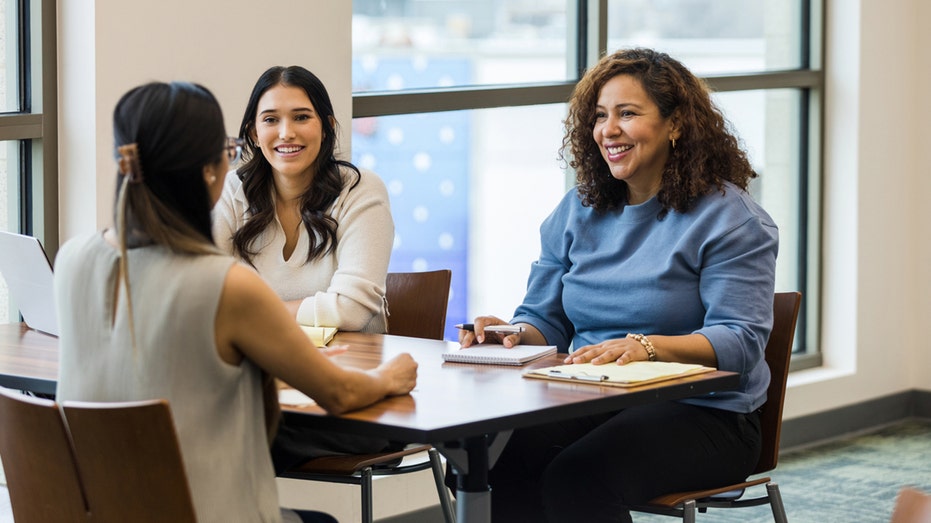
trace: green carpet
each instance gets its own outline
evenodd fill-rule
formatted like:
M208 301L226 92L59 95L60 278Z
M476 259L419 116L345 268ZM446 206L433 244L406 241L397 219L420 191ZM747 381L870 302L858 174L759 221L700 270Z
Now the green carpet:
M899 490L906 484L931 493L931 420L912 419L865 434L781 454L778 468L769 474L779 485L789 523L888 523ZM709 509L707 513L698 515L696 523L740 523L773 522L772 514L768 505L739 509ZM634 523L656 523L677 521L668 517L644 514L633 514Z

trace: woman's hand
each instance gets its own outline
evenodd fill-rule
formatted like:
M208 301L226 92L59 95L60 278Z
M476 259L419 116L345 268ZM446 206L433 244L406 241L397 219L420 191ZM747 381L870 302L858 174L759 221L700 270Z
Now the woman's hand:
M385 362L380 365L373 371L383 379L386 380L388 396L408 394L416 385L418 363L407 353L403 353Z
M485 328L492 325L508 325L508 322L493 316L480 316L475 318L472 331L460 329L459 334L459 340L461 347L465 348L470 346L475 343L501 343L507 348L513 347L521 343L521 333L512 333L486 332Z
M649 356L645 348L636 340L629 338L619 338L607 340L599 344L583 346L572 353L563 361L567 363L582 363L603 364L611 362L615 362L620 365L636 361L649 361Z

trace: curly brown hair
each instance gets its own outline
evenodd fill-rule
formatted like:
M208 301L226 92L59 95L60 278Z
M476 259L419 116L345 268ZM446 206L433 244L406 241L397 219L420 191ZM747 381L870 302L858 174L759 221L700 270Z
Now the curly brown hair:
M658 107L662 118L672 118L678 136L663 171L661 187L657 197L663 208L662 216L670 209L686 213L697 198L717 189L723 191L724 182L730 182L745 190L750 180L756 176L738 138L731 132L729 124L718 107L712 102L708 86L679 62L666 54L649 49L635 48L617 51L604 57L577 83L569 103L569 111L564 123L566 131L558 157L575 170L579 194L583 204L601 212L622 207L627 201L627 183L613 177L592 134L595 122L597 101L603 86L617 75L628 75L638 80L649 97Z

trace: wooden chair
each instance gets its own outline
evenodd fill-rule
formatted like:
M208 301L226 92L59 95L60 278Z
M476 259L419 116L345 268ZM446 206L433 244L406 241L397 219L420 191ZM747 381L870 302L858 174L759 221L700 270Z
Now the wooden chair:
M169 405L166 400L149 400L136 402L108 403L62 402L62 409L70 431L76 460L92 520L101 522L150 521L195 522L196 518L187 478Z
M16 523L43 522L152 522L156 521L195 522L196 517L168 404L163 400L126 403L89 403L65 402L61 408L54 401L34 398L0 389L0 452L7 477L12 509Z
M54 401L30 397L14 391L0 388L0 455L7 481L12 511L17 523L73 522L90 521L86 504L67 430L58 406Z
M455 519L449 494L444 483L444 472L437 450L430 445L412 445L400 451L383 453L340 456L328 456L313 459L294 469L281 473L280 477L360 485L361 491L361 522L369 523L373 522L372 481L375 475L394 475L417 472L431 467L445 521L452 523ZM386 297L388 305L388 334L442 340L444 335L448 300L452 271L445 269L436 271L405 273L391 273L387 274ZM399 463L402 458L427 451L428 459L409 464Z
M931 496L911 487L906 487L901 489L897 497L893 513L891 517L890 523L931 523Z
M765 357L771 373L771 380L767 392L767 401L763 406L761 415L762 449L760 458L753 475L762 474L773 470L777 466L782 417L789 363L802 294L796 292L775 293L774 300L774 325L765 349ZM695 523L696 511L704 513L709 507L722 508L737 508L770 504L776 523L786 523L786 516L778 486L770 477L762 477L735 484L722 486L718 488L697 491L672 493L652 499L646 505L630 506L628 510L681 517L684 523ZM746 488L766 484L766 495L750 499L742 498Z
M388 305L388 334L442 340L444 336L451 276L451 270L444 269L435 271L404 273L387 273L386 298Z

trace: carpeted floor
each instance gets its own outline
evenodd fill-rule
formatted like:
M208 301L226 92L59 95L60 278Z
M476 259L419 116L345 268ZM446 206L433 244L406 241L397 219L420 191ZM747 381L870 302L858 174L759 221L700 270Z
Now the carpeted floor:
M910 485L931 493L931 419L911 419L870 432L802 449L783 452L778 467L770 476L779 484L789 521L793 523L888 523L896 496L901 486ZM705 514L699 514L697 523L772 523L772 515L768 506L734 510L711 509ZM439 510L434 512L391 518L391 523L430 521L439 521ZM10 523L12 519L6 488L0 486L0 523ZM659 523L676 521L672 518L646 514L634 514L634 523Z
M778 468L769 475L779 484L788 518L791 523L888 523L898 492L902 486L910 485L931 493L931 420L912 419L876 431L781 454ZM697 523L740 523L773 522L772 513L768 505L734 510L711 509L705 514L698 514ZM634 523L655 523L675 521L667 517L642 514L634 514Z

